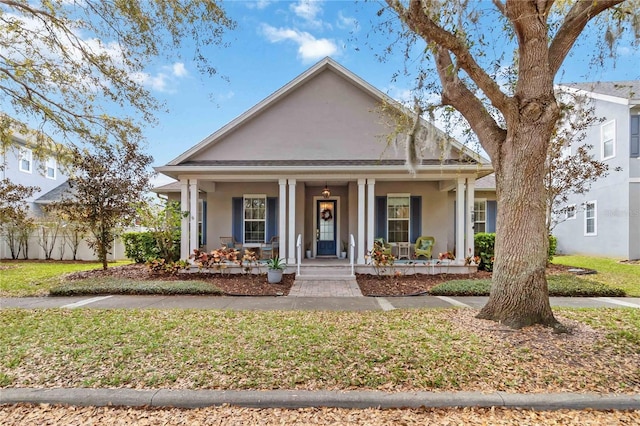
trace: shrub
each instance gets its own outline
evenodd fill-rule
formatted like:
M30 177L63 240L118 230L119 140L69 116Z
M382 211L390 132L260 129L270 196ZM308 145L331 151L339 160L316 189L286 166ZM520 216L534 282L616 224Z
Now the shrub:
M217 295L223 294L223 291L213 284L207 282L195 280L175 281L164 281L158 280L142 281L105 277L107 278L81 280L67 282L51 289L50 296L69 296L90 295L113 294L136 295Z
M130 232L122 235L122 239L125 247L125 255L130 259L138 263L142 263L157 259L159 256L159 251L154 236L149 232Z
M148 232L130 232L122 235L123 242L125 246L125 254L129 259L133 260L137 263L143 263L162 258L167 262L171 262L179 259L180 237L177 235L177 240L172 243L170 251L161 249L168 246L167 242L162 240L163 237L155 233L147 231Z
M493 264L495 257L494 253L495 249L495 233L477 233L474 237L474 255L480 257L479 270L492 271L493 269ZM554 235L549 235L548 254L548 261L551 261L556 252L557 244L557 239Z

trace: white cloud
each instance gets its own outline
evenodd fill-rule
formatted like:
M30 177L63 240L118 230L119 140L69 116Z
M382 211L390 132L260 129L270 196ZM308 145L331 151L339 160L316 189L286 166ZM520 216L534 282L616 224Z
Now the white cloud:
M341 29L350 30L357 32L359 28L358 22L356 18L349 17L344 15L342 11L339 10L337 20L337 27Z
M277 28L271 26L267 24L262 24L262 32L270 42L275 43L288 40L292 41L298 45L298 56L302 61L306 63L315 61L327 56L335 55L338 51L338 47L334 41L329 39L323 38L317 39L309 33L300 31L295 29Z
M318 27L322 25L321 21L317 19L317 16L323 12L321 6L322 2L318 1L308 0L301 0L297 3L290 4L290 10L294 12L297 16L301 18L311 25Z
M269 6L272 2L273 1L268 0L259 0L257 1L245 1L244 3L247 8L251 9L255 9L262 10Z
M185 77L189 74L185 67L184 63L179 62L175 62L172 67L173 73L174 76L179 77Z

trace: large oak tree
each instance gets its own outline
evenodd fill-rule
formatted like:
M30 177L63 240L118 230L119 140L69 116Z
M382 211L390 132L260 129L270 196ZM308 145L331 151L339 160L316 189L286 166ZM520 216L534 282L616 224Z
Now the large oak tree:
M494 0L490 3L464 0L385 0L391 10L403 23L403 39L426 41L425 56L431 58L438 76L442 105L458 110L466 120L492 161L495 170L498 211L495 250L496 256L490 298L479 314L479 318L496 320L515 328L538 323L561 328L550 307L545 270L547 259L546 194L544 184L548 147L560 115L560 107L554 92L554 80L567 56L587 26L595 21L604 41L611 45L624 29L634 27L636 42L640 25L637 14L638 2L633 0L597 0L569 1L537 0ZM496 60L487 59L495 53ZM499 59L507 59L507 66ZM415 61L409 48L409 57Z
M0 148L5 149L16 143L11 135L17 132L25 136L35 155L43 157L58 151L59 146L50 142L54 140L67 144L102 144L105 140L111 142L138 143L141 138L141 127L155 121L154 114L161 106L145 86L146 67L158 59L179 60L179 46L187 46L193 53L193 57L181 59L194 61L203 72L215 73L216 69L210 64L206 46L223 44L224 31L235 27L216 0L163 0L157 1L137 0L115 1L89 0L0 0L0 134Z

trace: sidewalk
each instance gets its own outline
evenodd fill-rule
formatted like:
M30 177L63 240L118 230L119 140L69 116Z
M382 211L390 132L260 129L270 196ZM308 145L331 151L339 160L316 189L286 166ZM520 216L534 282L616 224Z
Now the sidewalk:
M38 309L58 308L137 309L210 309L233 310L304 310L357 311L407 309L462 307L479 309L486 304L488 297L430 296L390 297L291 297L246 297L216 296L143 296L108 295L104 296L0 298L0 309L11 308ZM620 308L624 307L640 309L640 298L626 298L550 297L552 307Z
M259 408L284 408L293 409L309 407L326 407L359 409L370 408L403 408L436 407L440 408L455 407L501 407L540 410L574 409L619 410L640 410L640 395L611 395L568 393L530 394L514 394L502 392L483 393L479 392L399 392L363 391L314 391L292 390L247 391L185 390L160 389L156 390L112 389L95 389L91 388L49 389L11 388L0 390L0 404L32 403L37 404L65 404L77 406L93 406L164 407L197 408L227 404L235 406Z

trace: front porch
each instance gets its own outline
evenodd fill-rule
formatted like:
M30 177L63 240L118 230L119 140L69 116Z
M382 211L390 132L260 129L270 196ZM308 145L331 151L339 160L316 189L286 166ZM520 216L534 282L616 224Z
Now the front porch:
M439 170L438 176L423 176L407 180L407 173L386 175L373 178L322 174L280 178L264 175L212 177L198 176L182 177L170 199L179 199L187 214L182 221L181 258L186 259L196 248L209 251L221 247L224 238L232 234L236 249L252 249L260 256L266 247L269 257L277 253L290 267L300 264L302 272L341 263L354 266L355 273L376 273L368 256L375 240L381 238L390 243L392 254L398 259L393 269L407 274L468 272L463 260L473 252L473 215L475 174L446 174ZM455 252L455 260L446 265L423 257L414 260L416 239L421 236L433 236L436 242L430 257L437 258L439 252ZM339 259L343 250L349 252L346 260Z

